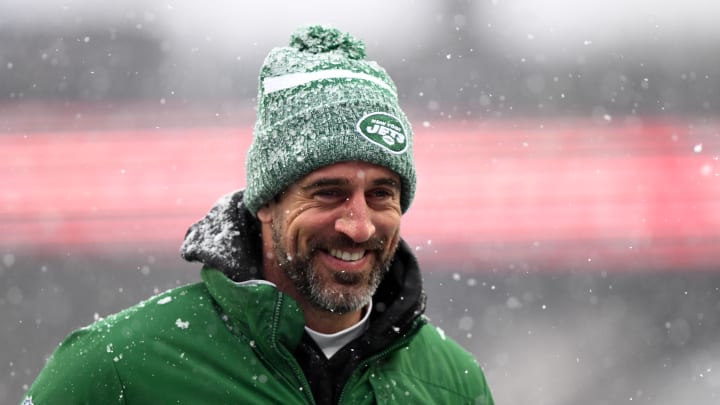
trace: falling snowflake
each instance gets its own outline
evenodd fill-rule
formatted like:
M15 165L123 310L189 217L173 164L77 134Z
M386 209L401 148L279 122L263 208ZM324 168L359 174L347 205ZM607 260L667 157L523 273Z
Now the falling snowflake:
M436 329L439 334L444 341L446 339L446 335L444 331L444 330L439 327L436 327Z

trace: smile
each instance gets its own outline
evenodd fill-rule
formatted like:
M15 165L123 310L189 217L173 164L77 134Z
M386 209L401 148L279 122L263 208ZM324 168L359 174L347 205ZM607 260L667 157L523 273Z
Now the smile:
M331 249L329 253L332 256L336 258L347 262L356 261L364 257L365 255L365 251L355 252L356 253L345 251L338 249Z

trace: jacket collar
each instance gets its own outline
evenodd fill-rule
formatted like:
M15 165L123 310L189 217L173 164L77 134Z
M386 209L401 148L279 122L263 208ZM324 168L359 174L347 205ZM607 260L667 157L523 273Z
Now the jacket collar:
M252 339L247 343L258 348L264 353L277 352L280 347L295 348L301 339L305 324L302 311L297 302L281 292L271 283L260 280L250 280L243 282L236 282L229 279L225 274L214 268L206 267L201 270L201 276L210 294L219 306L224 319L230 330Z

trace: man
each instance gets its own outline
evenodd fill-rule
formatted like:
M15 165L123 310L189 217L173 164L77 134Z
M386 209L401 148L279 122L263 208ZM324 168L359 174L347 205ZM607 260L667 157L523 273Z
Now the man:
M206 217L191 227L181 250L183 258L204 263L201 283L174 289L73 333L62 343L27 394L26 404L121 403L293 403L345 404L374 403L493 404L482 371L473 357L427 322L423 315L425 300L418 265L410 249L399 236L401 217L413 200L416 179L412 151L412 131L404 113L399 109L395 85L378 64L365 60L364 45L350 35L328 27L314 26L297 30L288 47L272 49L260 72L258 117L246 164L247 188L222 198Z

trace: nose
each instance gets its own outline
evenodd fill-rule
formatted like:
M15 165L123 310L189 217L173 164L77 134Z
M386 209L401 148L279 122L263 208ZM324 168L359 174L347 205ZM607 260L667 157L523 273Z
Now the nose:
M367 241L375 234L376 228L372 221L370 208L367 204L365 197L362 193L355 193L345 201L347 202L342 206L343 212L335 221L335 230L344 234L351 238L354 242L361 243Z

